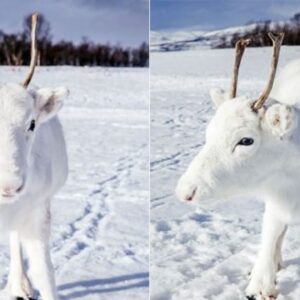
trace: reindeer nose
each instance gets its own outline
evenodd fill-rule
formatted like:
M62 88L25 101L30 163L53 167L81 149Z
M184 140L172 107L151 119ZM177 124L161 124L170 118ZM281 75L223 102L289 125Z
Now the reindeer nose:
M21 181L21 184L20 182L17 184L7 185L2 188L0 188L0 192L2 196L7 198L15 196L15 195L20 193L23 190L24 186L24 181Z

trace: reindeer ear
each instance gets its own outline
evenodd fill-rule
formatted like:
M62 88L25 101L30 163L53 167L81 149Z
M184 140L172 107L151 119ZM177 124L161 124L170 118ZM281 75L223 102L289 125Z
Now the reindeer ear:
M268 108L265 113L263 118L264 118L265 125L270 132L274 135L282 139L290 136L297 124L297 117L293 108L282 104L276 103Z
M222 89L218 88L212 88L209 93L210 93L211 98L214 103L216 107L218 107L224 102L229 99L229 94Z
M34 106L36 110L38 123L39 122L45 122L52 118L52 117L56 115L63 105L63 98L64 98L69 95L69 91L67 88L63 87L58 87L60 88L43 88L36 91L31 92L32 95L34 99Z

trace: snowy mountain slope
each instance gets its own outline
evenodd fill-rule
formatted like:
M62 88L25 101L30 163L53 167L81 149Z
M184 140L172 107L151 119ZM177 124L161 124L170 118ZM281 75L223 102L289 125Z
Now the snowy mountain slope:
M204 47L208 47L209 48L214 47L220 44L220 39L224 37L228 40L235 34L244 34L254 29L259 23L253 23L253 24L231 27L223 29L208 31L195 30L191 29L171 30L151 31L151 51L175 51L196 49L200 49ZM283 25L285 23L292 24L288 21L284 22L274 22L270 23L270 27L272 28L279 24Z
M248 273L251 269L259 246L263 204L255 199L234 199L225 202L221 199L210 203L189 204L180 202L174 197L174 191L177 180L204 143L204 133L207 123L214 112L208 92L211 87L221 87L225 88L229 87L234 53L232 49L216 50L201 49L203 50L162 53L152 53L151 100L151 223L150 231L151 243L151 295L153 300L213 300L217 299L230 300L245 299L244 291L248 281ZM278 279L279 299L297 300L300 296L300 227L294 226L289 229L283 250L284 268L279 274ZM271 48L248 48L246 52L241 67L238 93L256 97L263 88L268 72L271 55ZM300 57L300 47L282 47L279 69L290 60Z
M148 158L148 69L112 69L100 68L44 67L37 70L32 83L41 86L66 85L72 92L60 114L65 131L69 155L70 171L68 182L53 201L52 210L53 218L51 250L56 272L58 289L62 299L110 300L119 299L147 299L148 291ZM19 82L23 77L25 70L2 67L0 71L1 80ZM6 245L1 247L0 263L2 267L0 271L0 284L4 285L8 270L8 254ZM4 295L0 294L0 299L7 300Z

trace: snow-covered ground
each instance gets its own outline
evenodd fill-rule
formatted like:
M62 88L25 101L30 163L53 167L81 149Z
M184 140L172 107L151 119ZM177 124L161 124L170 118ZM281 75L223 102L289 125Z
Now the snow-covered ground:
M244 291L248 281L248 274L252 267L259 246L263 204L256 199L234 199L226 202L221 199L205 205L191 205L177 201L174 195L174 188L179 177L204 143L204 130L214 111L208 92L211 87L221 87L225 88L229 87L234 54L233 49L217 50L204 50L162 53L152 53L151 58L151 217L150 237L151 241L151 300L192 300L215 299L226 300L245 299ZM278 299L300 300L300 227L294 226L289 229L283 248L284 268L278 275L278 288L280 292ZM256 97L261 91L267 79L271 55L271 48L247 49L241 67L238 93ZM280 67L290 60L300 57L300 47L282 47Z
M56 271L58 289L62 299L102 300L129 299L148 299L148 201L149 197L148 174L148 113L149 109L148 76L148 69L119 69L56 67L54 68L38 68L31 85L46 86L68 86L71 92L60 115L64 127L69 154L70 172L67 183L54 199L52 209L53 218L51 251ZM27 69L12 69L3 66L0 70L1 81L21 82ZM4 285L8 271L9 256L7 246L3 245L0 249L0 285Z

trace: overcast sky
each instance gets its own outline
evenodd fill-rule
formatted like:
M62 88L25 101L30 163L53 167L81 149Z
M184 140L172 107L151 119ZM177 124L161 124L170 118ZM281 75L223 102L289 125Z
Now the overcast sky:
M89 37L92 41L105 43L109 42L113 44L119 42L125 46L134 46L139 45L144 41L148 41L148 0L1 0L0 9L0 28L6 32L16 32L22 30L23 19L25 15L35 10L43 13L51 24L53 39L55 41L63 39L79 42L83 36Z
M215 29L244 24L251 20L264 20L268 19L277 20L281 20L288 19L296 13L300 11L300 0L151 0L151 28L155 30L170 29L195 28L200 29Z

